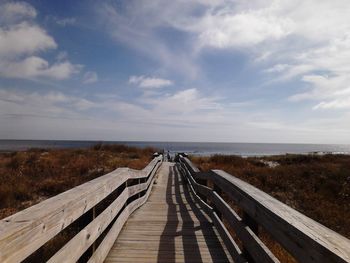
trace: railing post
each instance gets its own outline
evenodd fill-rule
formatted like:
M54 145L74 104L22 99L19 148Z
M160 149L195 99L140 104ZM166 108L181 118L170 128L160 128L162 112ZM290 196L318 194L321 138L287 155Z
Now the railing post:
M259 227L257 222L248 214L245 212L243 212L243 216L242 220L245 225L247 226L258 236L259 231ZM245 247L243 243L243 251L242 251L244 256L248 262L256 263L254 262L256 262L250 254L248 250Z

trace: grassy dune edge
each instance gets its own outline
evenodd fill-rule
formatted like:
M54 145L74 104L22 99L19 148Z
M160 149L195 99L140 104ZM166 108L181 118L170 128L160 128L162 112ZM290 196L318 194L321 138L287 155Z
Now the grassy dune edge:
M212 169L221 169L251 184L304 214L346 237L350 238L350 155L332 155L330 154L321 156L317 155L287 155L263 157L257 157L243 158L239 156L232 156L216 155L209 157L190 156L190 160L202 171L208 171ZM289 254L261 228L260 238L282 262L297 262ZM240 214L239 208L234 203L230 202L231 206Z
M350 155L326 155L322 156L312 155L288 155L280 156L243 158L238 156L228 156L216 155L211 157L196 157L192 156L191 159L201 170L206 171L213 169L221 169L253 185L304 214L349 238L350 238Z
M98 144L88 149L32 149L24 151L5 153L0 153L0 219L8 216L48 198L105 174L119 167L127 167L137 169L142 169L149 163L156 149L152 148L142 148L130 147L122 145L106 145Z

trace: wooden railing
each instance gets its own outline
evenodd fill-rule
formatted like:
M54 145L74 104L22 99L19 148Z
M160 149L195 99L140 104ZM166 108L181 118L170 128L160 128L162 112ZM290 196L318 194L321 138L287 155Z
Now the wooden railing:
M157 169L162 161L161 155L152 160L144 169L139 171L126 168L120 168L110 173L88 182L8 217L0 221L0 262L21 262L80 217L88 212L92 212L91 222L88 224L55 254L50 258L49 262L76 262L89 248L93 247L93 253L87 262L103 262L129 215L146 201L150 193ZM116 196L115 200L110 203L108 207L96 216L94 208L100 203L112 196ZM96 249L95 242L106 229L109 230Z
M207 173L200 172L187 157L180 154L177 158L181 165L184 174L196 198L212 219L233 258L238 262L280 262L259 238L259 225L263 228L273 239L281 245L299 262L350 262L350 240L325 227L249 184L221 170L213 170ZM244 246L240 249L226 226L234 230L235 235ZM243 210L243 216L239 216L230 205L230 201Z

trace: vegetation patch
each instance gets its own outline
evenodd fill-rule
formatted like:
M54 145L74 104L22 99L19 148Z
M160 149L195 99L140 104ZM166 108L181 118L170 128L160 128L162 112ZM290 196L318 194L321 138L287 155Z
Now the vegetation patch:
M350 155L288 155L244 158L239 156L232 156L216 155L209 157L190 156L190 160L202 171L208 171L212 169L220 169L251 184L309 217L350 239ZM290 255L268 236L266 232L262 231L262 240L282 262L295 262Z
M98 144L88 149L31 149L26 151L22 151L6 153L0 153L0 218L6 217L50 197L54 196L60 193L112 171L119 167L127 167L137 169L142 169L151 161L152 155L158 149L150 148L142 148L130 147L123 145L110 145Z

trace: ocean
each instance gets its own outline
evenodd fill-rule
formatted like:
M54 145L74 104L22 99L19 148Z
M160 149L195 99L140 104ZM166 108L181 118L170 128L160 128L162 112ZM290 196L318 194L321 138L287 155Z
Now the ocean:
M57 140L0 140L0 151L15 151L24 150L32 148L88 148L98 143L109 144L124 144L129 146L142 147L146 147L151 146L162 150L164 149L171 152L185 152L189 154L208 156L216 154L230 154L244 156L262 156L284 154L288 153L293 154L320 153L319 154L327 153L350 154L350 145L328 144L294 144L272 143L235 143L191 142L161 142L139 141L79 141Z

